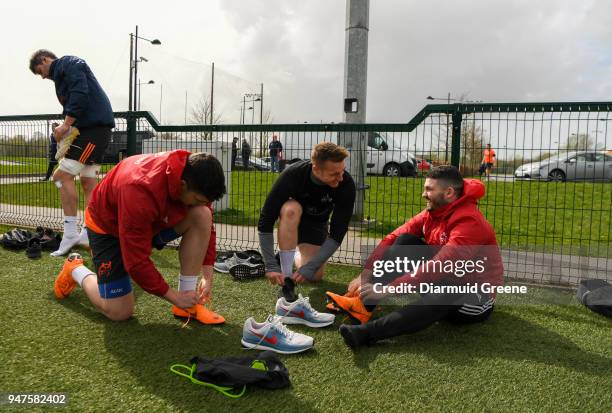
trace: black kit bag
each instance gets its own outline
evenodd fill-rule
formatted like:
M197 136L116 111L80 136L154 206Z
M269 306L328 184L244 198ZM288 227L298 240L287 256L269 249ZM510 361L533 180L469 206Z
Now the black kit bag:
M268 389L280 389L290 386L289 372L282 362L276 357L272 351L265 351L256 355L241 357L208 358L196 357L191 358L191 366L176 364L170 367L171 372L189 379L194 383L212 388L231 398L240 398L246 391L247 386L251 385Z

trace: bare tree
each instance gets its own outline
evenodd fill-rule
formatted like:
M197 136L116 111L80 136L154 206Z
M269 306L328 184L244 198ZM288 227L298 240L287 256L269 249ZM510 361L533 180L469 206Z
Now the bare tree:
M473 122L464 122L461 131L461 159L460 163L465 175L471 175L479 168L483 155L483 151L485 147L484 143L485 137L482 128L478 126Z
M202 96L191 109L190 118L190 122L194 124L205 125L211 124L211 107L210 102L206 96ZM213 124L217 124L221 123L222 113L218 111L213 114ZM204 139L212 139L211 133L207 132L203 132L196 135Z
M582 133L583 134L573 134L568 137L568 141L561 147L562 150L575 151L585 151L595 149L601 149L596 147L596 143L590 135Z

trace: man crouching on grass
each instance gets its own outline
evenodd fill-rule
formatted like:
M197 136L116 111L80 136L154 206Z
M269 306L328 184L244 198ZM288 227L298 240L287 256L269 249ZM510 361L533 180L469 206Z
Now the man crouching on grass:
M213 155L177 150L170 152L133 156L124 160L111 170L94 190L85 212L85 219L96 272L88 270L79 254L71 254L66 260L62 270L55 281L55 294L58 299L66 298L78 284L98 310L111 320L125 320L132 316L134 309L134 295L131 284L131 278L147 292L163 298L173 304L172 313L178 317L192 317L205 324L216 324L224 322L224 318L205 308L202 303L210 299L216 240L211 203L221 198L226 191L224 175L221 164ZM152 247L160 248L181 236L178 254L180 265L178 290L171 289L151 260ZM197 289L200 270L203 278Z
M422 196L427 202L426 209L386 236L378 245L367 261L363 272L351 282L345 295L326 293L330 301L328 309L345 312L361 325L341 325L340 332L348 346L355 347L370 344L380 340L421 330L440 320L456 323L471 323L485 321L493 311L496 293L488 288L502 283L503 268L494 230L478 209L477 201L485 195L485 187L479 180L463 179L459 171L454 166L439 166L431 170L426 177ZM373 309L395 289L410 293L415 292L420 294L418 300L375 320L370 321ZM401 264L410 264L408 269ZM382 272L386 264L391 264Z

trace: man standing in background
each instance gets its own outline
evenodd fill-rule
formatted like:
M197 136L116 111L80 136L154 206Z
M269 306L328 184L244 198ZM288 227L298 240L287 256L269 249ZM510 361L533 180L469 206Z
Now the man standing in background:
M57 150L57 142L55 136L53 132L59 125L57 122L53 122L51 126L52 133L49 135L48 154L48 166L47 171L45 176L39 180L42 182L47 181L51 177L53 170L58 163L55 158Z
M251 148L246 138L244 138L242 143L242 147L241 151L243 166L245 170L248 170L249 164L249 160L251 153Z
M269 151L271 166L271 172L280 172L279 164L282 154L283 147L281 143L278 139L277 135L273 135L272 140L269 144Z
M487 144L483 154L483 157L482 164L484 168L486 175L487 178L490 178L491 171L493 166L496 164L496 155L494 150L492 149L490 144Z

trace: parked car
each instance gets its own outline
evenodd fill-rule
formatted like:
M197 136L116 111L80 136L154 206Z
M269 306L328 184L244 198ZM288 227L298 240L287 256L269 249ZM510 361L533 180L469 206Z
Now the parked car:
M271 169L269 163L260 158L254 157L249 157L249 169L252 169L262 171L270 171ZM238 156L235 161L234 169L240 169L244 170L245 169L243 165L241 156Z
M519 178L544 179L554 181L579 180L598 180L612 181L612 156L600 151L582 151L580 152L570 152L557 155L541 161L521 165L514 173L514 177Z
M112 131L111 139L104 154L103 163L117 163L127 156L127 131ZM143 143L144 140L153 138L154 134L148 130L143 131L138 131L136 134L136 147L137 153L142 153Z
M417 169L418 171L425 172L430 170L432 166L431 163L424 159L420 159L418 158L416 159Z
M367 132L367 139L368 145L366 153L366 159L367 173L388 176L413 176L417 176L416 161L414 155L405 149L398 148L393 146L393 141L386 136L383 132ZM337 144L339 140L339 132L318 132L308 133L301 134L284 134L280 139L283 144L283 159L282 164L290 164L305 159L310 159L312 149L317 143L325 141L333 142Z

